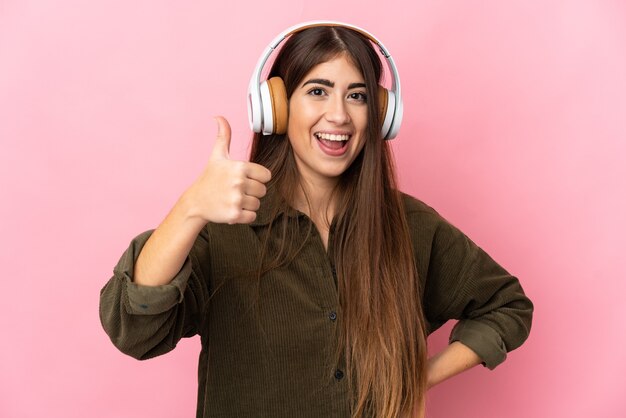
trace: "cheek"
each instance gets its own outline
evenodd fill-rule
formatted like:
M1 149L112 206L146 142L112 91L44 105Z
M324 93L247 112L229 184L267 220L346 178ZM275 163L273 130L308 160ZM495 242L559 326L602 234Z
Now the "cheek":
M363 149L365 144L366 139L365 139L364 135L362 135L358 144L355 151L355 156L359 154Z
M290 111L288 120L287 131L287 135L288 139L291 144L292 148L298 150L302 148L307 143L309 127L301 111L295 112Z
M366 133L367 127L367 112L360 112L353 117L353 123L355 128L359 133L359 135L363 141L363 137Z
M365 144L366 139L367 123L367 109L366 111L357 113L353 121L356 129L359 133L359 142L356 149L357 153L361 151Z
M364 108L358 115L358 121L357 123L359 124L360 128L364 130L366 128L368 116L367 118L367 108Z
M294 134L304 128L306 124L306 119L304 109L296 103L290 101L288 120L288 133Z

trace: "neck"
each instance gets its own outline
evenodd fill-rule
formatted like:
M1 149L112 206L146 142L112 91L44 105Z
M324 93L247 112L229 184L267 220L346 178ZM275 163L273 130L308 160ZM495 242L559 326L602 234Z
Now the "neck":
M299 190L296 197L295 208L308 215L319 228L323 226L329 227L335 213L335 199L332 195L338 181L313 181L302 178Z

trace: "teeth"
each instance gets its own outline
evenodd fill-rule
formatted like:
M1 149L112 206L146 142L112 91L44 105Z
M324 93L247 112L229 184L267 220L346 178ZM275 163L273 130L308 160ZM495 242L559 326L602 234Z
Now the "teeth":
M347 141L350 137L350 135L340 135L324 133L316 133L315 136L320 139L323 139L333 141Z

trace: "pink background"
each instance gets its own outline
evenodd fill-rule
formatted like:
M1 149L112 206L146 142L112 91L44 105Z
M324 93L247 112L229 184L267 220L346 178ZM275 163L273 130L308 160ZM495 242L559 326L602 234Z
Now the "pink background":
M194 417L198 338L185 340L169 355L142 363L118 353L99 326L98 293L132 236L159 223L180 193L199 173L210 152L216 129L212 115L224 114L233 126L233 155L245 157L249 138L245 96L248 79L259 54L274 35L296 22L318 18L343 20L362 26L380 37L393 54L403 78L406 120L394 145L403 189L430 203L518 276L537 307L531 338L494 372L478 367L429 391L430 418L626 417L625 291L624 249L626 190L626 4L622 1L396 1L365 3L361 0L222 2L0 0L0 255L1 277L0 412L1 417ZM431 338L433 351L444 345L449 326Z

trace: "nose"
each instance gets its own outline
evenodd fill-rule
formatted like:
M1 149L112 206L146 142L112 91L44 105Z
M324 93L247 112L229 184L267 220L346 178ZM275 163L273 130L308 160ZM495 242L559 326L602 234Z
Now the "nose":
M326 120L334 123L338 125L343 125L349 123L351 119L344 98L338 95L328 100L325 115Z

